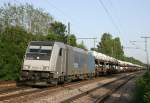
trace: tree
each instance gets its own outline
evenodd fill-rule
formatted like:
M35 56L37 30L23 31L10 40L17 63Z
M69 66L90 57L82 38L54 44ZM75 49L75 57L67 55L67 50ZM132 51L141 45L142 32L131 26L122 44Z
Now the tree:
M52 23L51 24L49 30L49 32L53 32L54 34L63 35L64 36L66 31L66 27L63 23L56 21Z
M113 55L115 58L122 59L124 55L124 52L121 44L120 39L121 38L117 37L113 39L113 46L112 46L114 53Z
M83 49L87 50L86 49L86 48L83 41L81 43L77 44L77 47Z
M107 33L104 33L101 39L101 43L100 41L98 45L97 46L97 48L98 46L97 51L113 57L120 59L122 59L124 55L124 53L123 49L121 45L120 39L121 38L117 37L113 39L111 34Z
M112 52L112 43L113 45L112 35L108 33L105 33L102 35L101 42L99 42L99 44L97 46L98 50L97 48L97 51L111 56Z
M76 43L76 39L75 35L69 35L69 37L65 35L66 33L66 27L63 23L55 21L56 22L54 22L52 17L47 13L44 12L40 9L35 8L31 5L27 4L23 5L17 5L5 4L4 7L0 7L0 80L15 80L19 78L19 72L22 66L23 59L28 43L33 40L40 40L44 41L48 40L53 41L60 41L66 43L67 43L67 38L69 38L70 44L70 45L74 46L78 45Z
M66 27L63 23L55 21L56 22L51 23L51 27L50 25L49 29L48 33L49 32L47 36L47 39L50 40L57 41L66 42L67 38L66 40L67 37L65 35L66 31Z
M5 28L3 34L1 31L0 36L0 55L1 53L0 58L0 79L7 80L13 80L18 78L19 76L19 72L21 68L23 57L25 53L25 51L29 41L31 41L33 38L32 34L28 33L23 29L17 26L15 27L7 27L6 30Z
M47 13L46 13L41 9L35 8L31 5L30 4L18 5L11 5L9 2L8 4L4 4L4 6L0 8L0 19L1 19L0 21L3 29L9 26L19 26L23 28L28 32L30 32L34 34L40 34L44 35L48 34L48 30L50 25L53 21L53 17L51 16Z
M98 47L93 49L92 47L92 50L94 50L98 52L100 52L113 57L117 59L118 59L129 62L136 64L142 65L144 64L140 61L132 57L126 57L124 54L124 52L121 44L120 39L119 37L113 38L111 34L107 33L105 33L102 35L101 42L96 46Z
M70 36L67 35L66 37L68 41L68 44L72 46L77 46L76 40L76 36L73 34L69 35Z

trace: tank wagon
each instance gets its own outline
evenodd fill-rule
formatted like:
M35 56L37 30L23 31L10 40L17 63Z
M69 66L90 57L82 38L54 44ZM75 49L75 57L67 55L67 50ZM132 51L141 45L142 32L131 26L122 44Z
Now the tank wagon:
M29 85L33 85L46 86L50 84L55 84L63 82L69 82L73 80L80 79L87 79L102 75L110 74L114 73L138 70L142 68L141 66L115 59L115 58L108 56L104 54L93 51L88 51L78 48L70 46L60 42L40 41L33 41L29 43L29 44L26 51L23 64L21 71L20 81L23 81L24 84Z

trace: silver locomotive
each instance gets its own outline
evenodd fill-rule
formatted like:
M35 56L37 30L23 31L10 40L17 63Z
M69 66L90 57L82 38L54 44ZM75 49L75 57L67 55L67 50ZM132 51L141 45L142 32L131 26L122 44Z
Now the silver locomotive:
M71 81L77 79L85 79L91 77L93 77L95 73L95 67L94 58L91 53L82 49L70 46L63 43L58 42L40 41L32 41L28 46L24 59L23 67L22 67L20 80L29 85L41 85L56 84L60 82L64 82Z

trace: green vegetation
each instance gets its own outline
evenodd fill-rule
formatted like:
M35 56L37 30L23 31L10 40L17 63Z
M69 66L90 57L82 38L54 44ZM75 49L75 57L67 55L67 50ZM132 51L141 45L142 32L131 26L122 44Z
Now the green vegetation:
M66 30L66 26L60 22L54 21L56 22L51 23L51 25L48 30L50 30L48 32L47 39L50 40L60 41L66 43L67 43L67 37L65 35Z
M131 62L137 64L143 65L144 64L140 61L132 57L126 57L124 54L123 48L121 44L120 39L119 37L113 38L111 34L107 33L104 33L102 36L102 37L98 45L96 46L98 47L93 49L96 50L98 52L100 52L113 57L124 61Z
M23 59L25 52L27 46L30 41L35 40L54 41L58 41L62 42L67 43L72 46L77 46L82 48L86 47L84 45L80 46L76 43L76 39L75 35L71 34L68 36L66 33L66 25L58 21L55 21L53 17L41 9L35 8L31 5L27 4L23 5L18 5L4 4L4 6L0 8L0 80L16 80L18 79L20 70L22 65Z
M18 78L19 74L19 70L20 70L23 59L23 58L25 51L27 45L29 41L31 41L34 36L31 34L26 32L25 30L18 27L10 27L9 29L9 27L4 30L4 31L0 33L0 79L3 80L13 80Z
M150 103L150 71L147 72L140 78L136 81L136 88L133 98L134 99L130 102L135 103Z
M41 34L43 35L48 34L48 30L50 26L51 23L55 21L54 20L53 17L49 14L45 12L41 9L37 8L35 8L31 5L27 4L23 5L19 4L21 5L11 5L9 2L8 4L4 4L4 6L2 7L0 7L0 23L2 28L0 29L3 29L9 26L18 26L24 28L24 30L33 34Z
M107 33L104 33L102 36L101 41L97 47L98 47L98 52L99 52L112 56L116 58L121 59L122 56L123 58L124 53L121 45L120 38L118 37L113 39L111 34Z
M79 48L81 48L86 50L86 48L83 41L76 46Z

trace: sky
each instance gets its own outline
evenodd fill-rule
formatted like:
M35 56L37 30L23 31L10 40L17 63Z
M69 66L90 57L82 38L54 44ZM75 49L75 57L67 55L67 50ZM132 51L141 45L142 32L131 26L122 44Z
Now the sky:
M97 38L96 43L97 44L100 40L102 34L106 32L110 33L114 37L119 37L124 48L125 54L126 56L133 57L142 61L142 62L146 62L145 53L144 49L145 49L144 39L141 38L141 36L149 36L150 38L150 0L0 0L0 6L1 6L5 3L9 2L13 4L24 3L28 3L34 5L34 7L38 8L42 8L45 12L47 12L53 16L55 20L61 21L63 23L67 25L69 21L71 25L71 33L76 35L77 38ZM92 40L83 40L87 48L90 48L94 47L94 40L90 39ZM150 40L149 38L148 45L148 51L150 51ZM138 41L135 43L131 43L131 41ZM99 2L102 1L103 5ZM79 43L82 40L78 40ZM137 49L134 48L139 48Z

